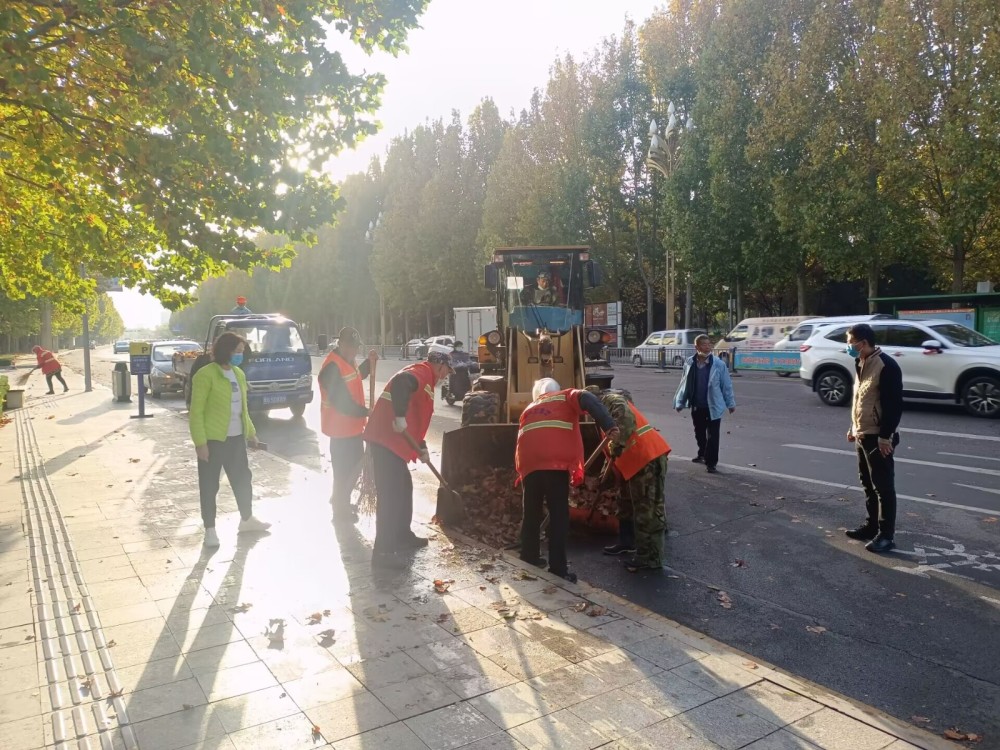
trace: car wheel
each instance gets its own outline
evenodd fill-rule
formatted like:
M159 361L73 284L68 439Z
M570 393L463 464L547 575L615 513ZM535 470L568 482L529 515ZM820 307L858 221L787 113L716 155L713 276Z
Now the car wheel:
M150 394L151 398L158 399L162 396L162 391L154 390L150 390Z
M634 367L642 367L643 363L642 359L640 355L634 355L632 359L632 363Z
M778 377L786 377L784 378L790 377L791 373L789 372L777 372Z
M306 408L306 403L299 403L291 406L290 409L292 413L293 417L299 418L303 416L305 412Z
M971 415L984 418L995 418L1000 417L1000 380L987 376L976 376L967 381L962 389L961 402L966 411Z
M818 396L824 403L830 406L845 406L850 398L850 382L843 372L836 370L825 370L817 377L815 388Z

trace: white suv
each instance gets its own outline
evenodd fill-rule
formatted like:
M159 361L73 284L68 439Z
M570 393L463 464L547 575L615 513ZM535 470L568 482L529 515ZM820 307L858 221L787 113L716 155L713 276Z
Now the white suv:
M971 415L989 418L1000 418L1000 344L962 325L944 320L893 320L870 320L879 347L899 363L902 375L904 398L948 400L961 404ZM814 391L824 403L834 406L846 405L850 402L854 375L854 361L846 352L846 334L850 324L818 327L800 348L802 382Z

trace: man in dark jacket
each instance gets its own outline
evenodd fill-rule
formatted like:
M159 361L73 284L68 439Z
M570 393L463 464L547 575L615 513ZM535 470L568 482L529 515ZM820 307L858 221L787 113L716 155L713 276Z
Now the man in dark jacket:
M866 549L878 553L888 552L895 547L894 538L897 499L894 484L894 468L893 451L899 440L897 430L902 414L902 380L900 368L893 358L883 353L876 343L874 331L870 325L863 323L851 326L847 334L848 353L855 357L855 378L850 427L846 439L856 444L860 479L865 492L867 517L864 524L845 533L849 538L867 541Z

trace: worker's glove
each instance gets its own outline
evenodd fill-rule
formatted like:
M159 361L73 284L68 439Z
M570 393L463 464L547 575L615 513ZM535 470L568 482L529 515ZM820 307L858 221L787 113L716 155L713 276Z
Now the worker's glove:
M430 464L430 456L429 451L425 446L419 449L418 455L421 461L426 464Z
M393 422L392 427L395 433L402 433L406 431L407 427L407 422L405 417L396 417Z

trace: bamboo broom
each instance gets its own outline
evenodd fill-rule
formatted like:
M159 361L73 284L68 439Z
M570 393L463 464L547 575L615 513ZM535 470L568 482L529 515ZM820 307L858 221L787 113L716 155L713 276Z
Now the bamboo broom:
M27 383L35 368L28 371L17 377L15 381L18 386L23 386Z
M370 445L366 444L362 462L362 469L360 477L359 497L357 508L359 514L368 515L374 514L376 505L376 494L373 461ZM375 406L375 392L376 384L375 377L377 360L373 360L370 365L369 386L369 415L373 413Z

